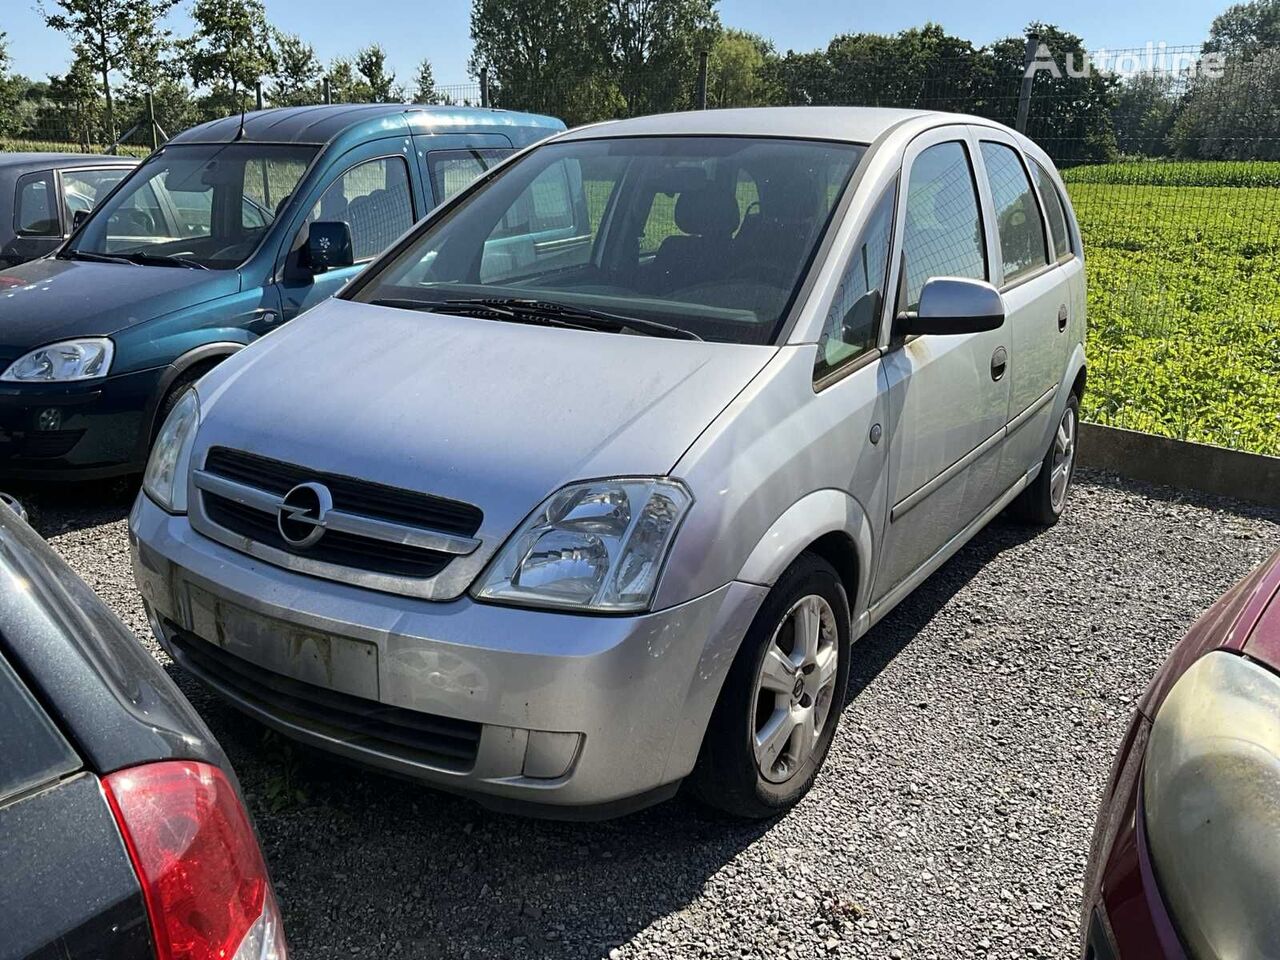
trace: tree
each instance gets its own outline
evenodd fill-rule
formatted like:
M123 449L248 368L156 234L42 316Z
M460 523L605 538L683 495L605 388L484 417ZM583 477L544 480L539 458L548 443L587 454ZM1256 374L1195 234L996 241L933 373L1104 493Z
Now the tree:
M298 106L318 103L321 99L321 80L322 68L313 47L296 34L278 33L274 45L276 55L273 76L274 82L268 90L268 96L272 106Z
M1221 75L1199 75L1195 77L1171 132L1170 141L1176 154L1190 158L1239 160L1250 159L1280 160L1280 113L1275 106L1280 100L1280 48L1258 51L1250 60L1231 60Z
M275 55L272 46L272 32L261 0L196 0L190 13L197 30L183 44L188 60L190 76L195 84L210 89L210 95L205 101L208 112L225 114L242 108L241 95L273 72Z
M354 64L361 78L360 100L364 102L383 103L401 102L404 98L395 83L395 74L386 70L386 52L380 45L375 43L358 51L355 57Z
M1178 76L1152 71L1143 71L1124 78L1116 91L1116 103L1112 115L1118 149L1123 154L1140 154L1148 156L1162 156L1168 152L1168 137L1178 113L1180 100L1174 91Z
M1204 45L1205 52L1219 52L1247 59L1251 59L1264 49L1280 46L1280 0L1255 0L1251 2L1235 4L1215 18L1210 28L1209 39Z
M482 67L488 67L492 102L503 107L532 110L558 116L570 125L616 116L624 106L615 83L606 66L600 34L600 5L594 0L523 0L519 4L503 0L473 0L471 19L472 53L468 70L476 77Z
M413 103L432 105L441 103L444 99L436 87L432 65L429 59L424 58L419 64L415 78L415 86L413 96Z
M106 135L112 142L117 138L110 79L112 73L140 63L140 49L153 42L156 25L175 6L176 0L53 0L53 10L40 6L39 10L48 26L69 36L77 50L77 55L100 80L105 106Z
M726 29L717 38L709 53L708 72L708 104L717 107L739 107L761 105L771 102L770 82L766 72L766 64L775 56L771 43L758 35L735 29Z
M350 59L340 57L333 60L330 65L327 76L330 82L330 91L332 102L337 103L346 103L361 102L361 90L354 66Z
M19 105L23 95L22 78L12 75L6 34L0 31L0 135L16 133L20 123L19 114Z
M636 114L682 109L691 105L699 52L710 50L721 29L712 0L607 0L602 6L599 23L594 32L603 45L605 60L611 75L616 81L629 113Z

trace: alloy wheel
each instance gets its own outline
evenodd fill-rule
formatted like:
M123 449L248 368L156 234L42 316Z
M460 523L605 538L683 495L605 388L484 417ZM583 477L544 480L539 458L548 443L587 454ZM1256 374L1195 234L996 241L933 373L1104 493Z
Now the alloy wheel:
M1052 508L1055 513L1060 513L1064 505L1073 471L1077 433L1077 415L1073 406L1067 406L1055 435L1050 480L1050 499Z
M833 704L838 668L838 632L834 613L826 598L809 594L795 603L777 625L763 659L755 686L753 728L753 749L761 775L770 782L782 783L794 776L816 750Z

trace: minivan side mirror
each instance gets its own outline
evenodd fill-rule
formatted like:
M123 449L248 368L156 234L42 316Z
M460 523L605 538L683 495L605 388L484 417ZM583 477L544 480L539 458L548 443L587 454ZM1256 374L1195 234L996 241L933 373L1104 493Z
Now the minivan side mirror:
M314 221L309 226L307 242L304 248L305 254L302 264L313 274L320 274L329 270L354 265L354 259L351 232L348 224L343 221Z
M988 331L1000 328L1005 321L1005 306L999 291L987 281L955 277L936 277L928 280L922 290L917 311L899 313L894 322L894 335L899 336L924 335L957 335Z

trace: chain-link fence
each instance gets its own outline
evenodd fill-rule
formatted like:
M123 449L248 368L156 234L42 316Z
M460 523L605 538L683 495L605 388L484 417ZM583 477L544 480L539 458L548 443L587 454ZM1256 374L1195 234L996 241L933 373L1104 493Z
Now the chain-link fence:
M1023 128L1058 161L1084 235L1088 271L1090 383L1085 414L1096 422L1280 455L1280 108L1280 49L1237 50L1207 55L1199 47L1098 50L1090 57L1014 40L953 56L904 56L891 45L786 57L764 67L749 85L719 75L713 58L708 79L691 63L689 82L668 99L667 107L829 104L912 107L975 114ZM114 110L114 137L108 135L99 103L48 100L28 109L26 126L0 137L0 149L118 150L137 154L197 120L179 98L121 97ZM647 111L656 98L623 83L558 76L515 79L497 70L475 82L436 87L435 102L465 106L487 105L557 115L572 124Z

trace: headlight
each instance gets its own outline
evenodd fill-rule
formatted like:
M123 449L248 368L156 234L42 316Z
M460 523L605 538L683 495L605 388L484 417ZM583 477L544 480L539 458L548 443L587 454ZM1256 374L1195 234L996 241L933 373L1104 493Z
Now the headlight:
M1280 885L1280 678L1243 656L1219 651L1203 656L1179 678L1160 707L1152 728L1145 762L1143 791L1148 843L1159 886L1193 958L1270 957L1280 941L1280 913L1275 904Z
M84 338L51 344L31 351L9 365L0 380L23 382L66 382L101 378L107 376L113 356L113 342L106 338Z
M157 504L170 513L185 513L187 509L187 476L191 451L196 435L200 415L198 396L192 388L184 393L167 417L154 443L143 478L143 490Z
M693 498L680 482L664 479L615 479L573 484L552 495L518 528L481 577L474 591L476 598L529 606L566 608L598 612L626 612L646 609L650 605L670 544Z

